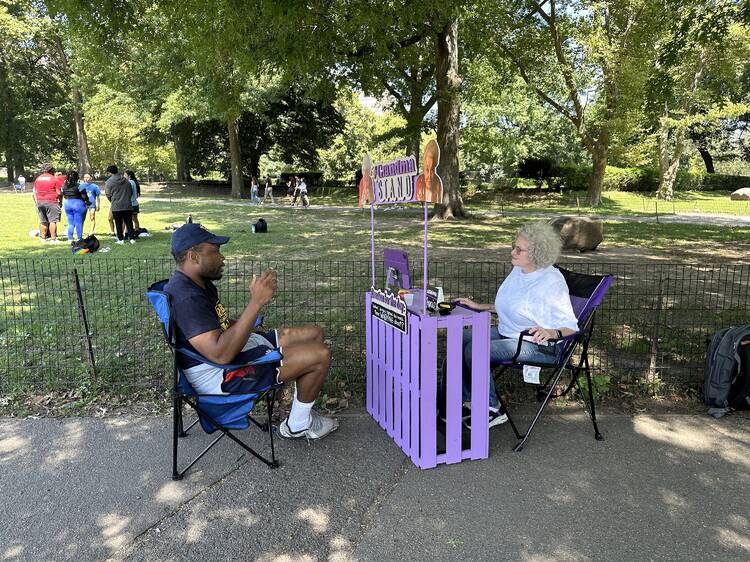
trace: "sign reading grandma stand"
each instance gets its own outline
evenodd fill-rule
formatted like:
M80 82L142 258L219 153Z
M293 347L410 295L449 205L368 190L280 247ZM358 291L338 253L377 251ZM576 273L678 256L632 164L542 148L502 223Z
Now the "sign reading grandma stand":
M402 203L415 201L415 183L414 178L417 174L417 165L414 155L406 157L402 157L389 162L374 165L374 181L375 203Z

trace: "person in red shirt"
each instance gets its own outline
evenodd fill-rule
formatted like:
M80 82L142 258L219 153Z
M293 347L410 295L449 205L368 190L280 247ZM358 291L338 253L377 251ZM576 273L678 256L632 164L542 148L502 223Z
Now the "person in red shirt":
M58 179L53 175L55 171L53 167L48 165L44 169L34 182L33 195L40 223L39 234L42 241L50 240L53 243L61 243L57 238L57 224L60 218L60 208L62 197L61 185L58 185Z

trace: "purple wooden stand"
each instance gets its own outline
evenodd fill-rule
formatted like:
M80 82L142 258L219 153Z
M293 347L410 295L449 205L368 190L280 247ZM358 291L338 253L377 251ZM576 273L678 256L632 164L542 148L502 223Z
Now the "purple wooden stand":
M489 433L488 429L489 387L489 342L490 312L477 313L458 306L449 316L427 316L408 311L408 335L403 333L371 316L371 293L367 292L366 300L367 409L370 414L414 463L421 469L432 468L439 464L452 464L468 459L474 460L488 458ZM462 449L462 362L463 328L472 327L472 412L470 442L467 449ZM437 438L438 330L446 330L447 386L445 453L437 454Z

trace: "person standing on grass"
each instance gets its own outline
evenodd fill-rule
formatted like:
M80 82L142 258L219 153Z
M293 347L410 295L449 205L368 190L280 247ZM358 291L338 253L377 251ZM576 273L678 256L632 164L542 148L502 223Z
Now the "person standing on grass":
M133 170L126 170L124 173L131 186L131 195L132 217L133 224L136 232L140 229L139 218L139 203L138 198L140 195L140 185Z
M42 241L48 240L52 243L61 243L57 238L57 224L60 218L60 213L62 198L62 191L56 179L54 167L47 165L43 168L43 172L35 179L33 186L33 197L37 210L40 223L39 230L39 236Z
M67 218L67 233L68 241L72 243L74 240L74 232L80 241L83 237L83 227L86 215L86 204L87 200L84 187L79 184L78 172L74 171L69 171L66 176L66 181L62 188L62 194L64 198L64 208Z
M81 189L86 192L87 202L88 216L90 223L89 236L93 235L95 230L95 224L96 212L100 210L100 190L97 184L93 183L90 174L86 173L84 176L84 181L81 185Z
M135 236L132 218L132 206L131 201L132 193L132 189L128 180L118 173L118 169L116 165L111 165L106 169L110 176L105 183L105 193L111 202L111 210L116 230L117 244L123 244L127 238L131 244L135 244ZM127 233L124 232L124 227L127 228Z

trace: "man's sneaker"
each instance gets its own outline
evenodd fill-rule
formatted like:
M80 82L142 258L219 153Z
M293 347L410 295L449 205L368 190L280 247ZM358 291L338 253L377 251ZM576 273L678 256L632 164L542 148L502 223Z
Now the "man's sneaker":
M124 240L118 240L114 243L121 245L124 245Z
M309 440L321 439L338 428L339 425L337 420L323 416L314 411L311 411L311 422L308 428L295 432L291 431L288 425L288 418L283 421L279 427L279 432L282 437L291 439L305 437Z
M134 244L137 242L133 239L130 239L130 244Z
M495 426L500 425L508 421L508 417L506 412L504 408L497 409L490 407L489 410L489 414L488 427L491 428ZM469 430L471 427L471 418L470 416L464 419L464 424Z

